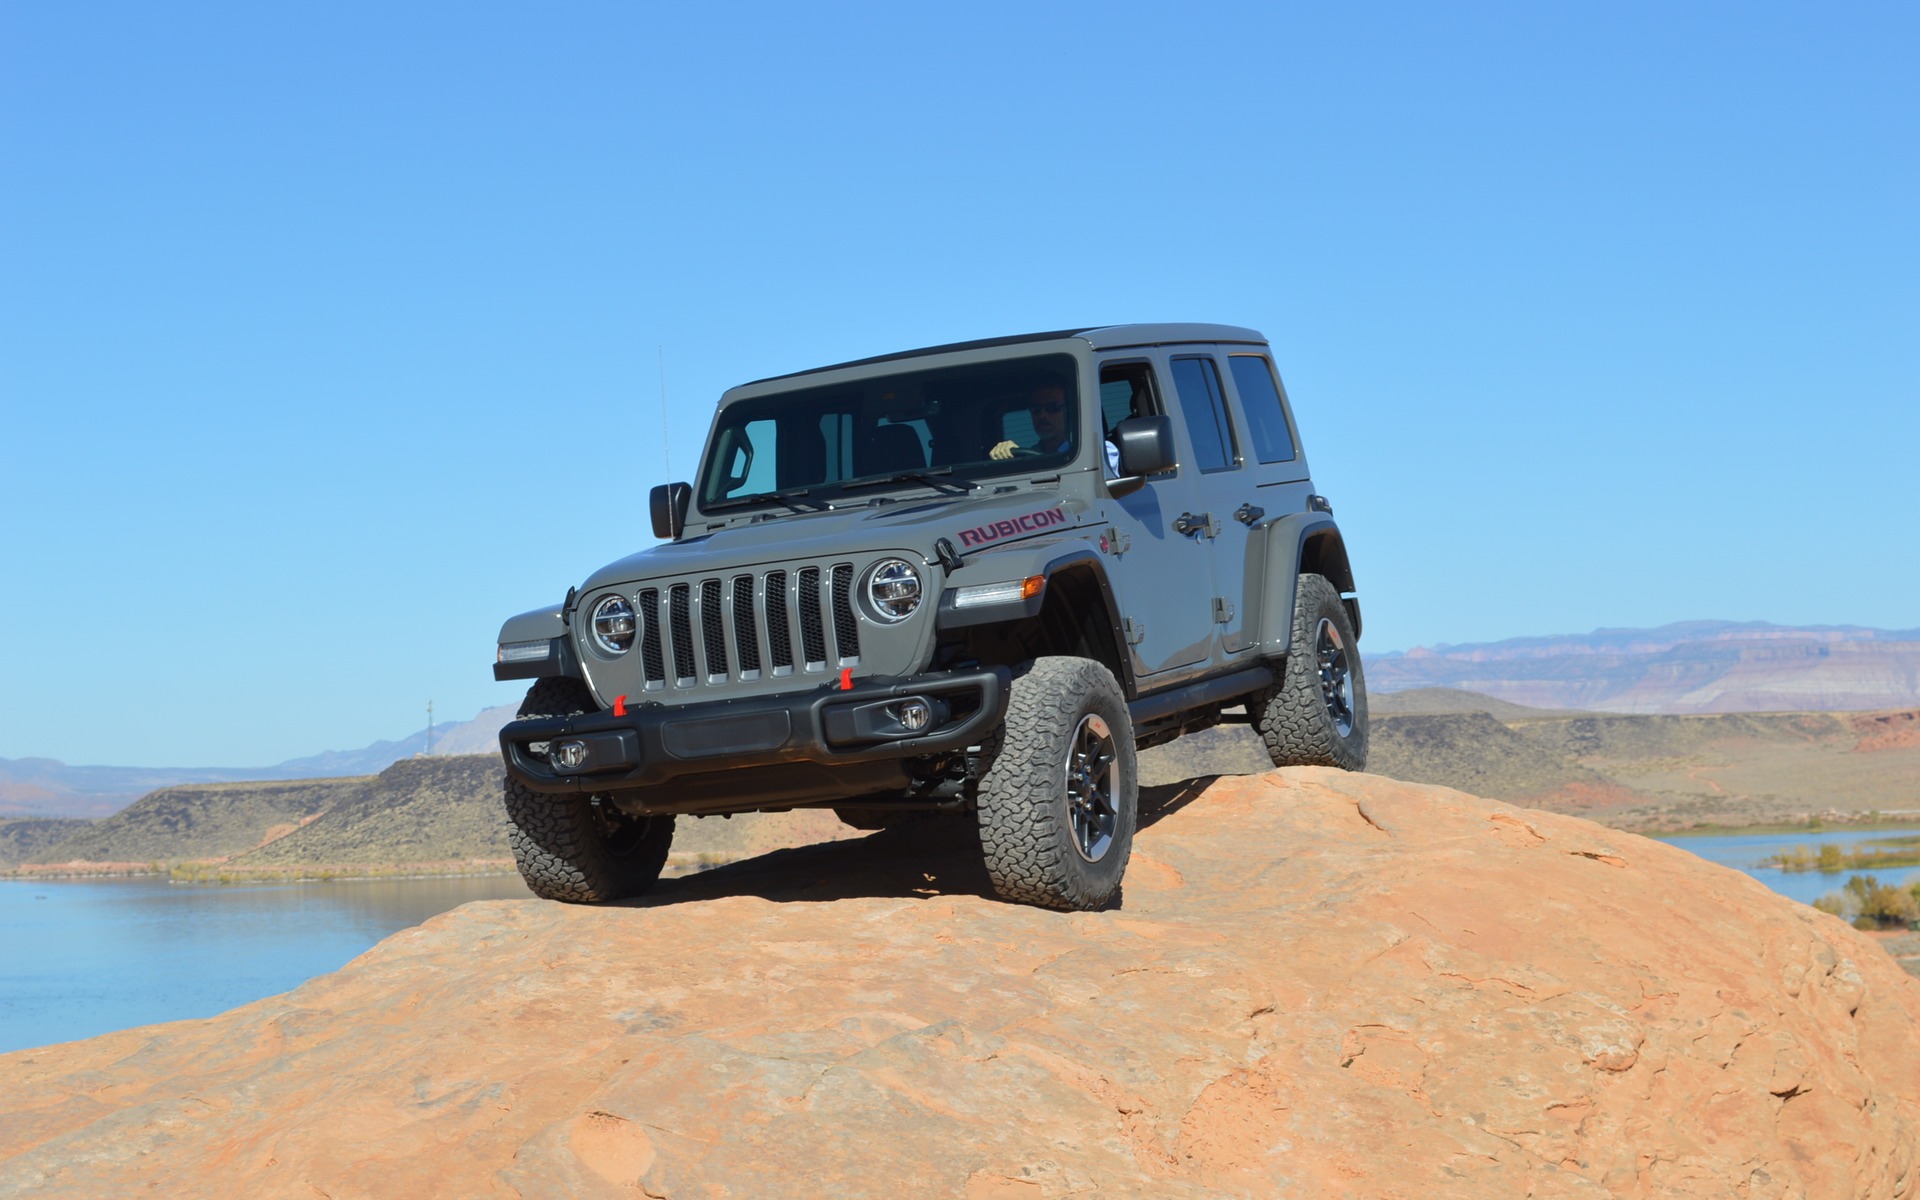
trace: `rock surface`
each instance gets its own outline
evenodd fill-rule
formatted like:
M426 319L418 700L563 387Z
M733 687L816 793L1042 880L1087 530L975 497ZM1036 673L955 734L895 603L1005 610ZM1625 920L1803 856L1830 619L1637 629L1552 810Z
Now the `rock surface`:
M0 1195L727 1197L849 1195L1040 1199L1053 1196L1898 1198L1920 1186L1920 985L1854 930L1685 852L1577 820L1381 778L1300 769L1153 791L1120 907L1070 916L985 900L982 872L939 822L771 856L664 885L643 903L600 910L526 901L473 904L388 939L339 972L228 1014L0 1056Z

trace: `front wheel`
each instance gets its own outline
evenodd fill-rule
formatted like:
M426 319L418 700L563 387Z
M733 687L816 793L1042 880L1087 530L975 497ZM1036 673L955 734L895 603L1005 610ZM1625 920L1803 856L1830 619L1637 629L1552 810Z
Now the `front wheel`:
M1281 680L1249 700L1249 711L1275 766L1324 765L1355 771L1365 769L1368 737L1367 703L1360 659L1347 608L1331 582L1317 574L1304 573L1298 576L1291 641Z
M978 786L977 815L985 864L996 891L1005 899L1065 910L1096 910L1108 904L1120 888L1137 822L1138 790L1133 733L1125 698L1109 670L1095 661L1073 657L1042 657L1014 679L999 747Z
M605 903L646 892L658 879L666 862L674 830L673 816L632 816L617 809L611 797L536 792L509 775L504 782L504 803L510 823L509 841L521 874L529 889L542 898L583 903ZM571 715L596 708L585 687L573 679L541 679L530 690L518 713L521 718Z

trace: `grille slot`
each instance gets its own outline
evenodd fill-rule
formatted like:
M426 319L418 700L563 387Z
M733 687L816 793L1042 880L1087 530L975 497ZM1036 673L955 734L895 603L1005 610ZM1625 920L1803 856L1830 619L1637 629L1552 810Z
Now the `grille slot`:
M808 566L798 573L799 589L799 604L805 663L809 668L824 666L826 662L826 649L821 606L820 569Z
M670 626L676 682L681 686L690 686L697 682L695 665L693 659L693 639L691 623L690 584L674 584L670 590Z
M637 598L639 614L644 623L644 631L641 639L644 679L648 686L664 686L665 676L663 661L660 594L657 589L649 588L641 591Z
M753 576L743 574L733 578L731 592L733 624L740 669L744 676L757 675L761 667L755 608L755 581Z
M722 606L722 585L720 579L708 579L701 584L700 602L705 654L705 673L708 680L724 680L729 671Z
M772 571L766 577L766 605L769 652L773 669L791 671L793 664L787 589L788 574L784 571Z
M852 605L852 587L854 571L852 564L836 564L831 571L833 615L837 655L842 660L857 659L860 653L858 628Z

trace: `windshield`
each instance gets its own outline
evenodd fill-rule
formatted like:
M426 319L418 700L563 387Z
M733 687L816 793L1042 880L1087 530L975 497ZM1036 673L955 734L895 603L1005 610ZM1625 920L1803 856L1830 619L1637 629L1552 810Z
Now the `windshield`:
M1078 413L1075 360L1058 353L968 366L906 372L846 384L809 388L739 402L724 409L701 472L700 505L705 510L773 498L824 494L861 481L964 481L1061 468L1073 458Z

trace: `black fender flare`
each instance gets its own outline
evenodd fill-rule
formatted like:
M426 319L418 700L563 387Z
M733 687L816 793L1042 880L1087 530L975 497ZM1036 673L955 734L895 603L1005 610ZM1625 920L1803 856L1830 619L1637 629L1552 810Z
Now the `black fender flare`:
M1104 560L1092 547L1081 546L1047 559L1035 573L1046 577L1048 584L1033 596L958 609L954 603L954 587L950 584L940 599L935 628L942 633L979 625L1016 621L1038 616L1054 591L1053 582L1060 574L1089 573L1100 602L1100 614L1111 637L1115 662L1106 665L1113 669L1125 695L1131 700L1137 691L1121 617Z
M1257 638L1263 657L1281 657L1290 650L1294 600L1300 573L1313 573L1325 576L1344 597L1356 640L1360 635L1359 603L1350 596L1356 589L1344 539L1331 515L1310 511L1283 516L1266 525L1265 587Z

